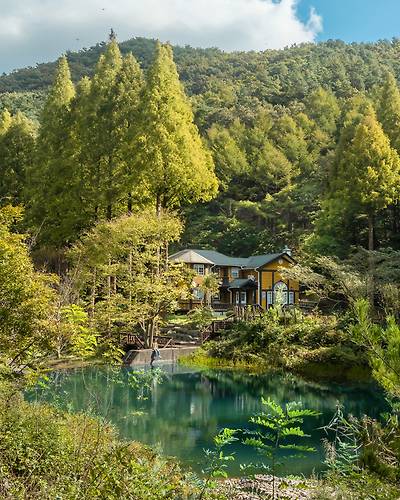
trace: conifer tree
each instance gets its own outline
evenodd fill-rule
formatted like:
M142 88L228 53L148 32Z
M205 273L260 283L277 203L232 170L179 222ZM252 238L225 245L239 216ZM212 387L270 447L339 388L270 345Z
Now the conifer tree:
M378 118L386 135L388 136L391 142L391 146L398 152L400 153L400 91L396 81L392 73L387 73L384 85L380 88L379 98L377 106L377 112Z
M358 213L366 215L368 222L368 250L374 250L374 220L377 213L399 199L400 173L400 159L395 150L391 148L389 139L384 133L374 111L370 105L362 119L354 129L354 134L347 148L340 150L337 166L336 177L333 186L335 190L335 197L340 198L358 211Z
M309 95L305 102L307 115L315 121L322 131L330 135L332 135L335 131L338 118L340 113L340 109L336 98L332 91L328 91L320 87Z
M33 123L21 113L19 111L13 118L8 114L3 122L7 124L6 128L3 124L5 132L0 135L0 205L11 204L21 204L23 201L23 192L26 181L26 175L33 162L35 146L35 138L36 130ZM0 129L2 125L0 121Z
M146 83L139 109L140 117L137 132L133 134L131 146L132 161L135 165L135 176L150 200L156 207L158 214L162 209L177 207L199 201L207 201L216 195L218 184L211 155L204 147L197 128L194 123L192 109L180 82L170 46L157 43L155 59L148 72Z
M91 197L91 203L96 218L105 216L110 220L113 214L113 206L120 193L122 172L120 163L116 154L117 145L116 134L119 134L116 114L114 109L113 100L117 76L122 66L122 57L117 43L114 37L109 41L105 53L101 55L96 67L96 71L91 83L89 94L86 107L80 111L84 114L84 126L82 130L82 148L86 149L87 164L92 192Z
M68 142L69 131L69 115L70 105L75 93L66 56L62 56L59 61L53 85L50 91L41 116L39 133L34 165L30 173L27 188L27 196L30 200L30 206L28 217L36 227L41 227L41 237L42 241L54 240L58 241L58 235L52 231L58 227L64 215L58 201L68 191L68 187L71 181L70 159L66 152L66 146Z
M0 114L0 136L2 135L7 131L11 124L12 120L10 112L6 109Z
M137 187L134 177L134 171L129 152L126 146L129 135L133 133L138 126L138 109L140 100L140 96L143 89L144 81L143 73L138 62L130 52L123 58L122 67L116 78L116 82L112 98L116 125L114 130L116 143L116 155L122 167L121 195L126 199L128 213L132 212L134 195L132 192Z

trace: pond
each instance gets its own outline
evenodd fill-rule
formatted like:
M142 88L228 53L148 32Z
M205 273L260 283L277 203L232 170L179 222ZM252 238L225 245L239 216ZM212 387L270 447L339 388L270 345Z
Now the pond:
M321 428L329 422L333 415L337 404L343 405L345 413L360 416L364 413L377 418L386 408L383 394L374 383L343 383L309 382L291 374L266 373L254 375L237 371L189 369L178 365L166 365L159 367L163 374L161 382L152 384L148 393L143 394L128 383L129 375L127 370L115 371L100 367L92 367L51 373L48 386L39 387L27 396L31 400L45 400L72 411L91 410L115 424L123 438L139 441L152 446L164 454L177 457L182 464L200 472L204 458L204 449L211 448L213 437L223 428L249 428L248 418L261 410L260 396L269 397L281 404L291 401L301 401L305 407L319 411L320 417L306 419L304 430L312 436L305 442L317 448L317 452L300 459L291 459L279 470L280 474L309 474L323 470L324 453L321 439L326 436ZM230 464L230 475L241 475L240 464L260 461L260 457L249 447L236 443L225 450L235 452L236 460Z

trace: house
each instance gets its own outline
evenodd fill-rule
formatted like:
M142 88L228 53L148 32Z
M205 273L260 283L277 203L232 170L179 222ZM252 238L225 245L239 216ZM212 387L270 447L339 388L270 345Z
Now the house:
M297 281L284 279L279 272L280 268L293 266L296 261L292 258L290 249L286 248L280 253L253 256L242 258L228 256L213 250L193 249L182 250L170 256L171 261L184 263L195 272L193 283L193 300L180 303L182 310L189 310L201 304L204 298L204 294L201 288L202 281L208 273L215 273L219 278L219 292L212 299L212 305L215 310L226 310L233 306L259 305L266 310L278 301L285 305L296 304L299 300L299 285Z

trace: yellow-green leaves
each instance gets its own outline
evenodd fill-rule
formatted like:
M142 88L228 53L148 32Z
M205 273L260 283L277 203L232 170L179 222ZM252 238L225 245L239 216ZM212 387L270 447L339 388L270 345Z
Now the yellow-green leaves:
M150 198L158 208L172 208L198 201L207 201L216 195L218 185L211 156L204 146L194 122L191 107L182 87L173 59L171 47L158 44L155 59L149 70L139 110L140 115L137 130L131 147L132 161L135 166L135 176L148 192Z

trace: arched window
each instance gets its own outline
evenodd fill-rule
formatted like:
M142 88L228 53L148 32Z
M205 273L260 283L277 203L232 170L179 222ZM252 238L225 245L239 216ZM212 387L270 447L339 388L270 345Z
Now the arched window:
M280 281L274 285L273 294L273 302L274 304L287 305L289 302L289 297L288 288L287 286L284 282Z

